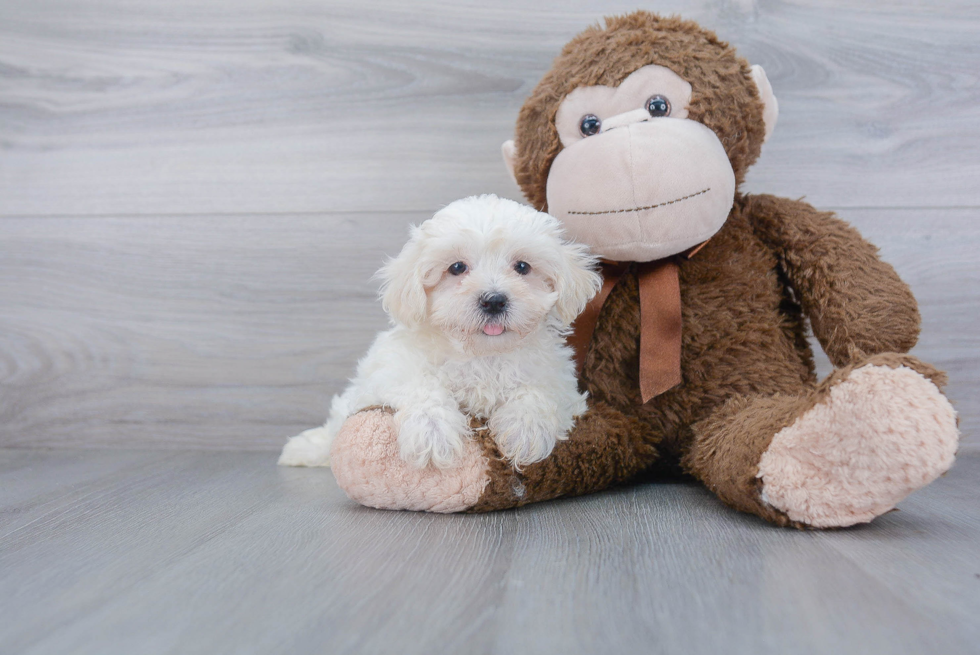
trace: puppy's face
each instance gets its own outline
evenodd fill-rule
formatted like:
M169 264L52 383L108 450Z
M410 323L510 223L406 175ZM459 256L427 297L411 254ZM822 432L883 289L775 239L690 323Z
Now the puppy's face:
M545 276L534 256L512 240L501 235L488 239L472 234L463 234L452 250L440 257L442 272L435 284L427 288L429 324L468 346L467 350L478 352L509 350L518 341L540 327L558 299L552 281Z
M411 326L430 326L449 337L471 355L508 351L550 320L567 327L597 290L601 280L593 271L595 262L583 246L564 242L558 220L520 204L488 195L454 202L414 230L411 239L399 255L380 272L384 280L383 301L395 321Z

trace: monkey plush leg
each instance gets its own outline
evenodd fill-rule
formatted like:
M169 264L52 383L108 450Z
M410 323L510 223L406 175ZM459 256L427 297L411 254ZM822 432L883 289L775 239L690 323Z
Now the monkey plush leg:
M400 459L396 442L397 432L391 415L380 409L362 412L349 418L335 439L331 454L331 466L339 485L353 500L370 507L441 512L475 511L480 512L507 508L567 495L577 495L600 490L633 477L657 459L657 450L642 423L600 402L579 418L568 439L559 441L549 458L518 471L497 452L491 435L481 432L480 439L469 443L459 467L443 470L434 468L416 469Z
M604 403L597 403L578 419L567 440L559 441L550 456L544 460L516 471L510 463L499 457L491 439L485 442L488 463L489 481L480 499L470 510L480 512L513 507L560 497L587 494L630 480L655 462L659 456L656 445L659 440L642 422Z
M793 396L734 398L708 418L694 426L695 440L683 464L725 502L740 510L751 512L777 524L819 528L842 527L869 521L893 508L904 496L934 480L951 466L959 440L955 412L938 387L945 382L941 373L910 356L887 353L864 359L861 363L836 371L816 388Z

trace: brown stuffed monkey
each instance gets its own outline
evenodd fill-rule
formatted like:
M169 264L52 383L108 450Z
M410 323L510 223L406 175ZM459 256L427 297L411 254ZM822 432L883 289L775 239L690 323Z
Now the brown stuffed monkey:
M518 471L495 452L492 439L473 441L460 468L416 470L398 459L392 415L377 408L351 416L333 446L332 465L339 484L355 500L375 507L440 511L487 511L588 492L677 469L696 477L727 504L780 525L835 527L870 521L950 468L959 441L955 413L941 391L944 374L906 354L918 338L919 314L910 290L853 227L800 201L740 193L738 188L774 126L779 109L763 70L746 64L728 45L695 23L638 11L587 29L569 42L520 111L514 140L502 148L510 170L531 204L560 218L572 238L588 244L605 262L605 288L576 323L572 339L580 360L580 385L590 393L590 408L548 459ZM818 383L806 336L807 321L836 370Z

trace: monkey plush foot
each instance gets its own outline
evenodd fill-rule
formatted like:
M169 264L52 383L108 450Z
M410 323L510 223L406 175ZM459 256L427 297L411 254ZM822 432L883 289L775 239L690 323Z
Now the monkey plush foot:
M488 482L488 464L481 446L475 439L467 443L460 463L452 469L439 469L432 466L419 469L401 459L397 442L397 428L390 413L380 409L360 412L347 419L334 441L331 452L331 467L339 485L351 499L363 505L376 508L450 513L464 511L475 505Z
M828 393L792 423L775 434L759 463L757 476L762 482L762 501L787 515L792 520L815 528L842 527L867 522L889 510L910 493L933 481L951 467L958 444L956 417L952 406L930 379L916 371L913 358L909 366L867 365L852 370L844 379L831 386Z

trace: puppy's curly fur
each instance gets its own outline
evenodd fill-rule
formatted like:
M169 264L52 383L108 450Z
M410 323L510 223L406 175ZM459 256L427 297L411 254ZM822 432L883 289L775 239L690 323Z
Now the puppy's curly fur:
M517 467L544 460L586 409L586 395L578 391L571 349L563 341L569 325L598 290L602 279L593 271L597 263L584 246L566 242L557 219L515 202L488 195L457 200L411 231L411 238L399 254L381 269L383 306L392 318L393 328L378 335L347 389L333 400L327 425L289 439L278 463L309 466L328 465L331 442L346 418L371 405L394 409L401 458L417 466L450 467L457 462L470 435L470 417L486 420L501 453Z

